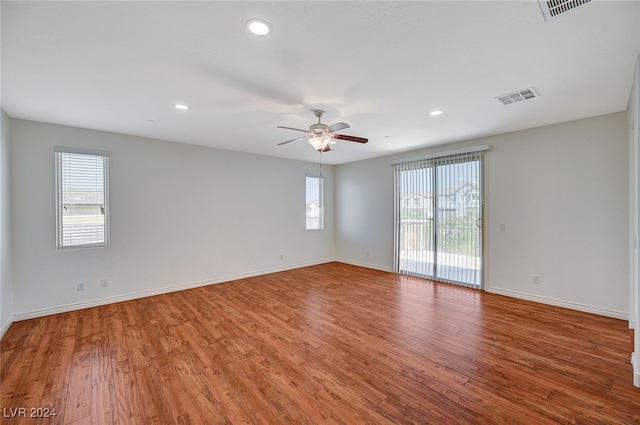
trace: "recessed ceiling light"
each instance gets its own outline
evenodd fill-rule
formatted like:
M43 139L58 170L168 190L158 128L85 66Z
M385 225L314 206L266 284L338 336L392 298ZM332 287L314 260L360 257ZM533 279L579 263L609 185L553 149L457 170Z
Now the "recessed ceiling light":
M183 110L187 110L190 108L187 105L183 104L176 104L174 105L176 109Z
M246 27L254 34L262 36L268 34L270 31L270 27L265 21L257 19L253 19L246 22Z
M444 112L440 110L435 110L429 113L431 114L429 115L433 116L437 116L442 114Z

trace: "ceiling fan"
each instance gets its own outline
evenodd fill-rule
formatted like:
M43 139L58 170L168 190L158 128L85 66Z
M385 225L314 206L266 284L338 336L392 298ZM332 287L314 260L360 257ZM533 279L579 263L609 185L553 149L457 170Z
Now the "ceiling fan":
M367 143L369 139L333 133L337 131L351 127L347 123L340 122L331 126L321 123L321 117L325 114L323 110L314 109L313 112L318 119L318 123L310 125L309 130L298 129L284 126L276 126L280 128L299 131L309 134L279 143L278 145L282 145L299 140L304 140L318 152L326 152L330 151L330 144L336 143L332 139L343 140L360 143Z

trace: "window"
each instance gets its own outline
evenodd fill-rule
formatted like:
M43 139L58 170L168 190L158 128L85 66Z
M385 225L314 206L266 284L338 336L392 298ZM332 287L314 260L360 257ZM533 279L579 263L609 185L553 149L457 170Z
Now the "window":
M104 246L109 245L108 187L109 153L103 152L56 147L55 149L57 242L57 249L63 249L77 247Z
M306 178L306 230L322 230L324 226L323 219L323 177L307 175Z

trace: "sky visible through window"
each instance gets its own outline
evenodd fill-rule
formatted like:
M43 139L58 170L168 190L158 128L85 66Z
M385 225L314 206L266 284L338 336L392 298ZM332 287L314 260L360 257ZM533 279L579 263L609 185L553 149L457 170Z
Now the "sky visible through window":
M438 183L438 193L443 194L454 193L460 188L466 184L477 187L479 184L478 178L479 174L479 161L471 161L462 163L442 165L438 165L436 171L436 176ZM433 184L433 167L426 167L422 168L403 171L403 179L416 183L401 186L401 195L405 195L412 192L419 193L431 193L434 191Z

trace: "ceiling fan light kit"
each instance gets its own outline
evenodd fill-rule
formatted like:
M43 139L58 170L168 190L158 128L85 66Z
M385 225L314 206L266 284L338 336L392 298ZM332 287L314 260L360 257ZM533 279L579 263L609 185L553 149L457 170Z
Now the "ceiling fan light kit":
M328 148L331 141L331 137L325 136L315 136L317 137L312 137L306 142L310 145L316 150L321 152Z
M278 128L300 131L309 134L280 143L277 145L283 145L294 141L306 139L308 144L314 148L317 152L327 152L331 150L330 145L336 142L332 139L337 139L360 143L367 143L368 139L364 138L333 133L337 131L351 127L347 123L340 122L331 126L321 123L321 118L324 114L324 110L313 110L315 116L318 117L318 123L310 125L309 130L306 130L283 126L278 126Z

